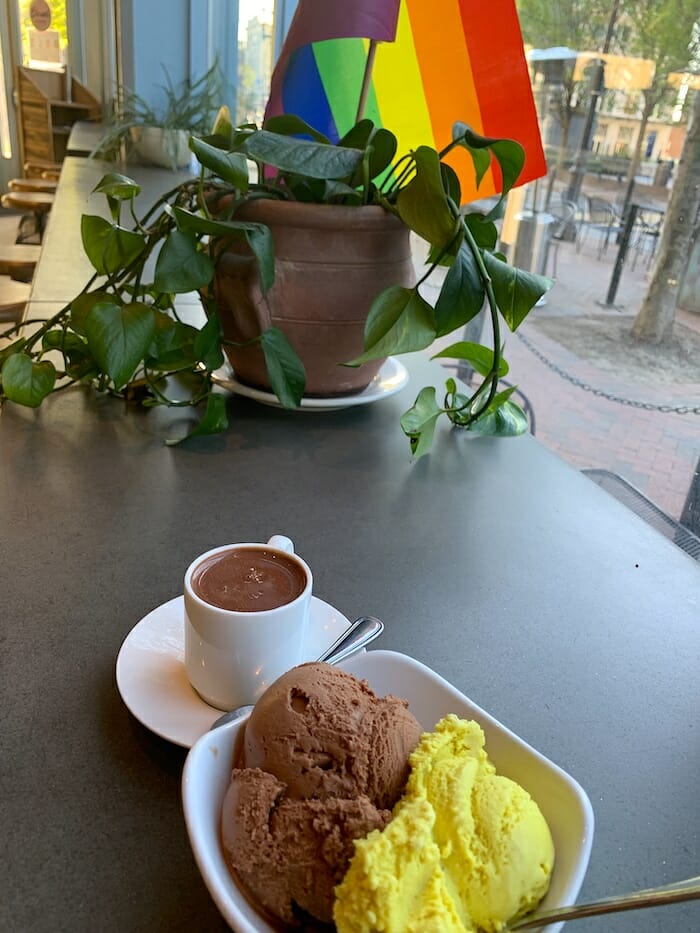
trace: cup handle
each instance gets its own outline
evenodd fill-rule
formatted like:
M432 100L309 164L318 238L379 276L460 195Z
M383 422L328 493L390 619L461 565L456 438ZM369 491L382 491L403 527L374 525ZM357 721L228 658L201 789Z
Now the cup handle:
M294 545L291 539L282 535L273 535L267 542L268 546L293 554L294 552Z

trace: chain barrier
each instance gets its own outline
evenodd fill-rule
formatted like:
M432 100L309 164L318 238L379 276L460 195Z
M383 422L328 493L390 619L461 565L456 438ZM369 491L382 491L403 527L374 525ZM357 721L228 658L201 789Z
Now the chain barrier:
M689 414L700 415L700 406L658 404L629 399L592 386L582 380L571 375L549 359L523 335L520 331L516 331L516 335L531 352L548 368L573 385L596 396L604 398L610 401L631 407L651 411L656 411L666 413Z

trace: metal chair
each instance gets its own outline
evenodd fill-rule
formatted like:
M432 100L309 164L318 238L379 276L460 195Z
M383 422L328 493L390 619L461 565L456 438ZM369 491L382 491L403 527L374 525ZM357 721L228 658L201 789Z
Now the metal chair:
M597 257L599 260L606 251L612 237L616 235L621 229L621 223L622 219L619 211L613 203L603 198L595 196L586 196L587 207L585 220L581 225L581 234L577 243L577 252L580 252L587 238L589 230L595 230L599 235Z
M552 278L557 279L557 269L559 245L563 241L578 242L578 223L577 219L578 207L573 201L561 200L550 205L549 212L555 219L551 226L543 270L546 276L550 254L552 258Z
M635 227L633 245L634 250L631 269L634 270L640 253L647 253L646 269L650 268L654 258L660 237L664 218L664 211L648 208L640 208L638 212Z
M664 512L638 489L616 473L603 469L582 469L582 473L630 509L695 559L700 561L700 539L693 532Z

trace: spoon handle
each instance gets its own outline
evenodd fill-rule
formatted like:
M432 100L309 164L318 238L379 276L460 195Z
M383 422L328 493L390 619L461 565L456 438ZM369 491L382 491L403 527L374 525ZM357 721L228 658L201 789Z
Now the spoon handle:
M333 665L344 659L359 648L365 645L380 635L384 627L383 623L377 618L370 616L362 616L355 620L318 659L318 661L325 661L331 657Z
M561 921L579 919L596 915L663 905L690 900L700 899L700 875L671 884L642 890L628 895L608 897L594 902L542 911L518 921L507 927L508 932L541 926L552 921Z

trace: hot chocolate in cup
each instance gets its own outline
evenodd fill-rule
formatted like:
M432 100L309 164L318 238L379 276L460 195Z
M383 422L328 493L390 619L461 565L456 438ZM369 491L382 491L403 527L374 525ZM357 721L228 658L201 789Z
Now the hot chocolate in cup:
M312 573L305 561L295 554L292 540L276 534L266 543L246 543L227 545L213 549L197 557L187 569L184 582L185 667L190 683L204 701L221 710L255 702L268 686L284 672L302 661L312 595Z

